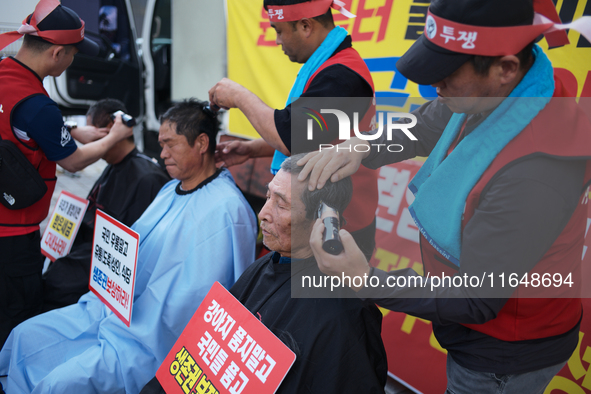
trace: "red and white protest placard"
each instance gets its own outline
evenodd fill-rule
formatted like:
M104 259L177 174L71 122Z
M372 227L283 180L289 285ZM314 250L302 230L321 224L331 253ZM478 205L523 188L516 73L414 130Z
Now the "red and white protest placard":
M295 360L295 354L255 317L219 283L215 282L157 372L156 377L168 394L205 393L258 394L270 394L276 391Z
M45 229L41 242L41 252L52 261L64 256L70 252L72 245L84 216L89 202L66 191L62 191L53 210L50 221Z
M94 293L128 326L130 325L134 291L139 240L139 234L115 219L101 211L97 209L96 214L89 286L90 290Z

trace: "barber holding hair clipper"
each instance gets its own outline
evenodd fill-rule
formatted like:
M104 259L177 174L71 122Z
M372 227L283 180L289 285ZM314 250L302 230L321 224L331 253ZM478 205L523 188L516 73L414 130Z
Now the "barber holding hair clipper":
M92 56L98 55L98 45L84 36L84 23L74 11L61 5L59 0L40 0L32 14L26 17L18 30L0 35L0 50L24 35L23 44L16 56L3 59L0 63L0 105L3 110L0 114L0 138L14 143L32 165L37 169L47 186L47 191L40 200L26 208L11 210L0 204L0 347L4 344L13 327L41 310L43 300L41 273L44 259L41 253L39 223L47 216L56 180L56 163L70 172L76 172L95 162L116 143L132 135L132 129L124 125L119 116L109 134L105 136L105 130L95 129L90 139L104 136L98 140L77 148L55 102L51 100L43 86L43 79L48 76L56 77L62 74L72 62L77 52Z
M425 286L389 286L393 283L412 283L395 280L419 275L410 268L387 272L370 267L348 232L340 230L344 252L334 256L322 249L323 222L317 220L311 236L311 245L319 267L326 274L379 278L379 285L356 288L359 297L371 299L382 307L430 320L437 340L447 351L447 393L542 393L577 348L582 311L579 289L590 287L579 280L588 209L587 188L591 182L591 123L554 71L548 57L534 41L543 33L550 48L569 43L564 29L575 29L591 41L591 17L585 17L563 26L552 2L547 0L451 0L435 0L430 3L424 33L397 62L397 70L416 83L429 84L437 89L438 98L415 111L419 123L413 131L419 141L400 140L405 149L399 153L378 153L371 146L367 153L347 152L343 149L311 153L297 163L303 166L300 181L310 175L309 189L321 188L329 177L333 182L355 172L361 164L371 169L417 156L430 156L408 186L416 197L409 210L419 230ZM533 289L536 275L570 275L575 284ZM484 286L446 284L434 286L443 275L456 279L477 278ZM528 277L532 282L502 287L500 276ZM353 137L346 144L366 143Z

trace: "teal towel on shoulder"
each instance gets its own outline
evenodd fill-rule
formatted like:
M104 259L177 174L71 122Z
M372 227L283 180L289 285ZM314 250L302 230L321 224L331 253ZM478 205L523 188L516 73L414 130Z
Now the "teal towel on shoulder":
M534 49L535 61L529 71L506 99L477 127L460 142L446 158L447 151L455 139L467 115L463 114L453 114L440 139L424 164L408 186L415 195L415 200L409 209L412 216L420 231L434 248L446 258L459 266L461 251L461 224L467 197L482 175L502 149L528 125L547 104L554 93L553 69L549 60L540 47L535 44Z
M329 59L334 52L347 36L347 31L341 27L334 27L329 33L323 42L301 68L293 85L286 102L286 106L290 104L294 100L301 96L309 79L325 61ZM281 165L287 156L275 150L271 167L271 172L275 175L279 170Z

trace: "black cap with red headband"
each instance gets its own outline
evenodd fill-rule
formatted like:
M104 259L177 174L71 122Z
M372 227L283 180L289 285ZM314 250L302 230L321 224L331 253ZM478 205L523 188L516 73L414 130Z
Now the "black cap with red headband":
M82 53L92 56L96 56L99 51L99 46L91 40L84 37L84 23L75 12L68 8L60 5L59 0L41 0L37 5L34 12L26 18L20 28L16 31L5 33L0 35L0 50L19 39L24 34L40 37L39 38L56 45L73 45Z
M474 55L485 56L496 56L515 55L544 33L550 48L569 44L565 29L575 29L591 41L591 17L583 17L569 24L561 24L553 2L548 0L519 0L432 0L428 11L424 33L398 61L396 67L405 77L419 84L428 85L436 83L450 75Z

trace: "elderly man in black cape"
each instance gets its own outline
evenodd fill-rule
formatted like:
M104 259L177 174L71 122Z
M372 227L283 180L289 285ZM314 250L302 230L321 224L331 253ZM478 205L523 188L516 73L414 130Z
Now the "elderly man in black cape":
M382 315L375 305L360 300L348 286L333 288L334 282L319 271L310 247L310 234L316 218L317 209L321 201L342 213L351 198L352 186L349 177L335 183L328 182L323 189L311 192L305 187L307 181L299 182L297 177L302 167L294 165L302 155L295 155L285 161L268 187L267 200L259 215L265 245L273 251L252 264L229 291L255 315L297 355L296 360L276 393L383 393L387 374L387 364L385 350L380 336ZM155 377L143 390L141 394L165 393Z

